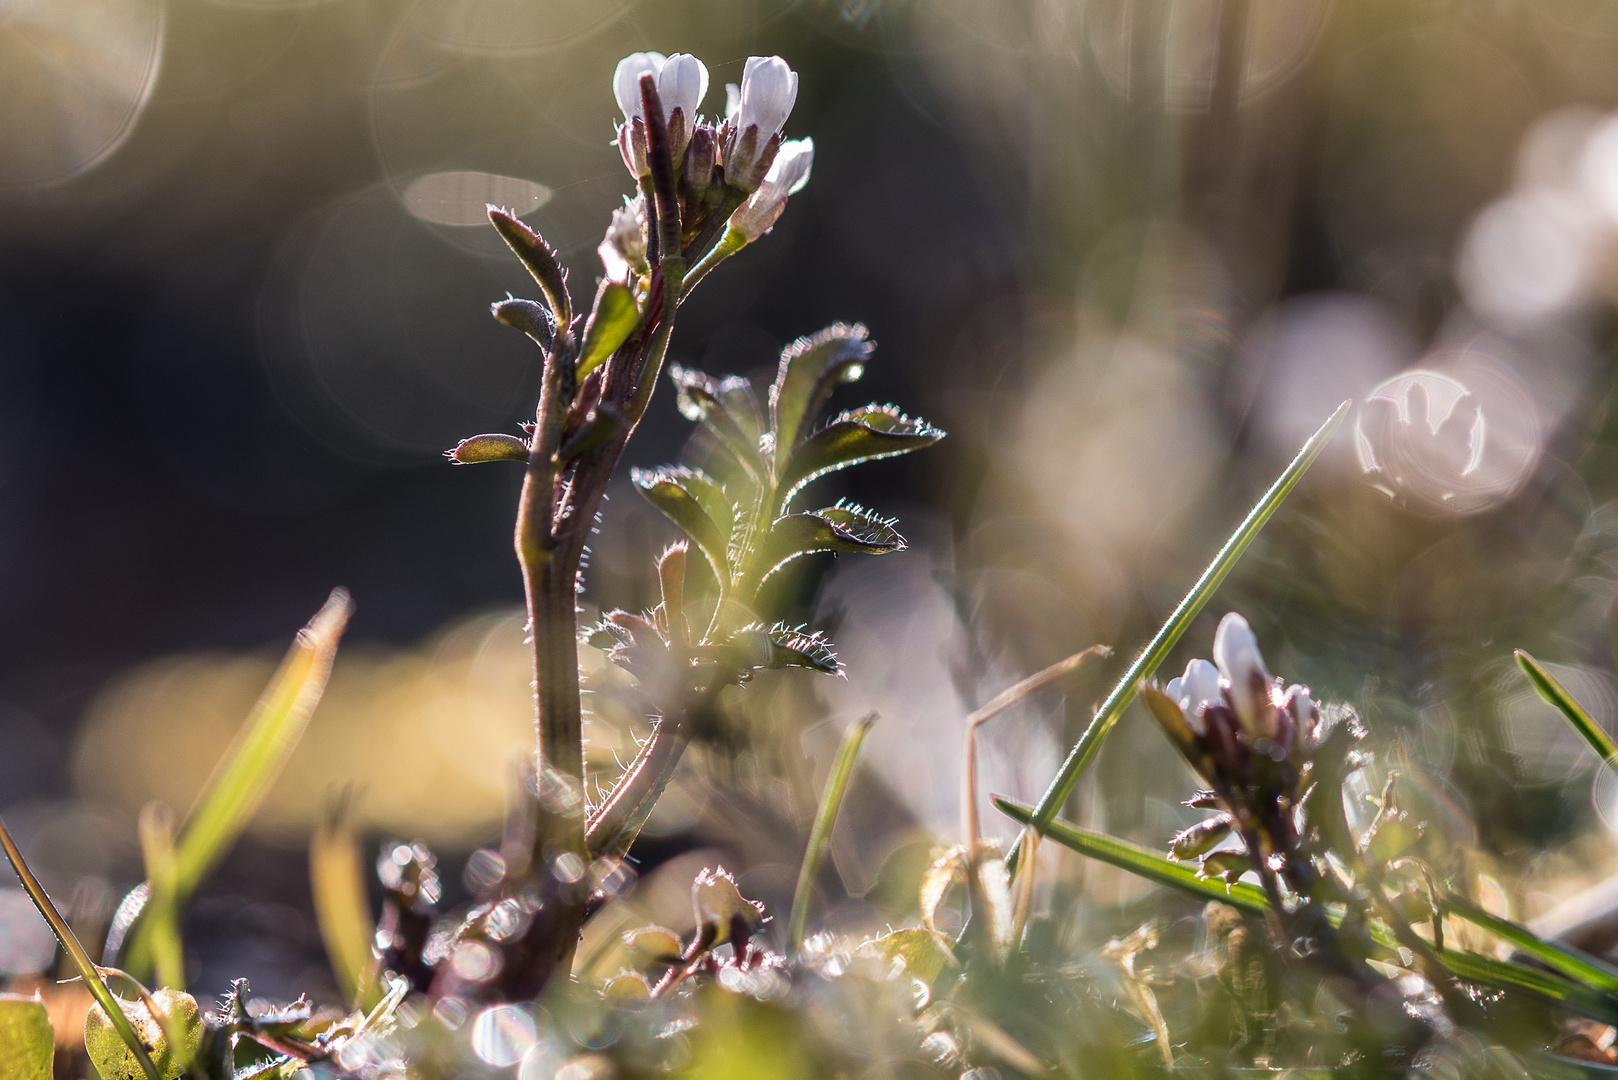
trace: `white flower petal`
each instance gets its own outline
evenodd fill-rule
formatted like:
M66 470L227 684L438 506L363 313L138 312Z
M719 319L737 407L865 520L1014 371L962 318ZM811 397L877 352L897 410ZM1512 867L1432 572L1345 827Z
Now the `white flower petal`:
M755 124L763 136L779 134L795 102L798 82L797 74L778 56L766 57L750 57L746 64L741 88L738 124L742 129Z
M627 121L642 116L642 110L639 79L642 74L651 73L655 78L659 76L667 60L664 54L656 52L641 52L628 55L619 62L613 75L613 89L618 104Z

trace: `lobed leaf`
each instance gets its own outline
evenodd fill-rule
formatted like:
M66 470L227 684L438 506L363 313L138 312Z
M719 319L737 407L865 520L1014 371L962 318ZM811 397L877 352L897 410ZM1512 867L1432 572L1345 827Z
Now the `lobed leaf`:
M845 412L811 435L787 457L786 461L778 470L778 488L784 506L805 485L821 476L862 462L894 456L932 445L942 439L945 433L920 419L908 417L892 405L871 405Z
M924 928L907 928L890 932L882 937L865 942L859 950L863 953L873 953L891 962L895 960L902 962L906 973L926 984L933 985L946 970L953 970L959 967L948 938L936 931Z
M654 470L632 469L632 480L643 496L660 510L685 532L709 561L722 587L727 586L731 577L727 550L731 531L714 520L705 504L714 505L718 486L696 469L666 466ZM696 491L704 492L704 499L698 499Z
M746 380L733 376L718 380L700 371L672 364L669 375L677 387L677 405L687 419L704 424L719 440L728 453L756 479L763 475L756 401Z
M604 280L599 287L594 304L585 328L577 366L577 378L582 379L614 353L632 333L640 321L641 314L630 288L618 282Z
M761 584L793 559L815 552L852 552L870 554L885 554L904 550L907 542L894 528L891 520L881 518L857 505L841 503L811 512L783 516L772 523L760 549L760 564L768 568L761 578Z
M839 323L808 337L798 339L782 351L777 376L769 395L772 431L777 454L778 475L836 386L860 378L874 346L868 339L868 332L862 324L847 325Z
M525 463L529 460L530 450L527 442L515 436L501 433L492 433L474 436L464 440L451 450L444 452L452 463L460 465L498 461L512 461Z

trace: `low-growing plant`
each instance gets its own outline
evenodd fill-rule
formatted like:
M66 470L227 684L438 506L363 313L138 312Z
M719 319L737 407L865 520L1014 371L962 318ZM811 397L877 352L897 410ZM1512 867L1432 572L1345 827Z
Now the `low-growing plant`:
M844 665L822 633L787 625L782 568L811 553L891 554L906 546L893 521L846 501L800 509L812 482L839 469L932 446L944 433L886 403L826 414L834 393L862 377L874 350L864 326L838 324L788 345L765 395L748 380L668 365L680 412L701 427L688 464L632 472L633 485L685 535L653 561L659 601L650 611L609 611L588 628L578 622L586 544L623 451L652 404L682 300L719 263L765 235L809 174L813 144L781 141L798 77L779 57L751 58L719 124L698 115L709 73L693 56L628 56L614 74L620 150L638 189L613 216L599 250L604 273L580 315L556 252L512 213L491 207L490 221L531 274L542 298L498 301L492 314L540 349L541 389L532 424L464 440L448 454L458 464L510 462L525 470L515 529L533 652L537 752L500 849L500 866L466 908L445 910L436 856L420 842L388 842L375 866L384 901L373 919L347 792L333 798L310 847L314 903L344 1008L252 1001L244 979L206 1010L188 993L179 912L240 834L311 720L351 608L340 589L305 628L185 822L151 806L139 822L147 879L123 901L96 965L0 826L6 854L92 996L82 1044L99 1076L145 1080L510 1075L578 1080L671 1074L710 1077L1093 1075L1295 1070L1334 1075L1579 1075L1618 1019L1618 970L1492 913L1467 892L1463 856L1388 770L1369 812L1346 793L1374 766L1373 738L1353 711L1272 677L1244 618L1225 615L1205 660L1160 687L1153 677L1341 423L1346 402L1299 452L1114 685L1037 806L993 798L1024 830L1008 852L982 840L976 774L976 728L1107 651L1094 646L1024 679L967 718L960 844L940 850L916 883L918 924L855 935L811 924L814 883L873 715L850 726L820 797L789 918L780 922L718 865L695 876L689 932L648 924L611 937L622 967L601 979L596 958L576 956L583 928L630 880L623 863L692 744L728 745L727 707L763 670L796 667L836 676ZM1186 801L1210 816L1168 840L1166 855L1057 816L1106 737L1137 697L1202 784ZM1153 919L1097 912L1116 932L1103 941L1058 940L1038 912L1037 847L1043 839L1170 888ZM585 769L580 641L628 674L627 692L651 722L637 755L593 802ZM0 999L0 1077L39 1080L52 1072L51 1023L39 999ZM1517 654L1532 683L1611 765L1618 746L1540 664ZM1477 947L1479 934L1507 945L1507 957Z

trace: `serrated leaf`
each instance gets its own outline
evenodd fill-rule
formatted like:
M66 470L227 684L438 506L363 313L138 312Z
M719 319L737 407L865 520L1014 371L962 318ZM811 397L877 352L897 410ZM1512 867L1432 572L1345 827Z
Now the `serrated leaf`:
M949 939L936 931L924 928L905 928L863 943L859 952L878 955L891 963L894 959L902 962L905 972L924 983L931 985L947 970L957 969L959 965L950 946Z
M804 555L817 552L850 552L870 554L885 554L904 550L907 542L893 527L893 523L855 505L840 504L811 512L782 516L772 524L759 553L763 564L769 568L760 581L766 580L789 562Z
M704 477L695 470L679 467L663 467L655 470L636 469L632 471L632 480L643 496L679 526L699 548L710 563L722 587L728 584L730 577L727 549L730 533L714 521L692 490L703 486Z
M934 444L946 434L920 418L909 418L893 406L872 404L860 409L845 412L812 434L790 454L778 473L783 503L790 500L803 486L819 477L861 462L899 455Z
M829 642L818 635L789 629L779 623L767 630L755 623L738 631L731 637L731 644L741 649L747 663L754 668L777 669L788 667L803 667L834 675L842 671Z
M592 310L586 325L577 366L577 377L582 379L617 350L635 329L641 316L632 292L626 285L612 281L603 281L598 290Z
M836 324L816 334L793 342L782 353L776 379L770 391L771 422L777 454L777 473L781 473L803 435L811 430L815 417L838 384L858 380L873 349L863 325Z
M54 1041L53 1028L44 1004L38 997L15 994L0 994L0 1080L51 1080L54 1055Z
M452 463L460 465L497 461L513 461L527 463L530 455L528 444L522 439L504 433L493 433L474 436L464 440L451 450L444 452Z
M727 452L755 478L762 476L756 401L746 380L733 376L720 380L700 371L673 365L669 374L677 388L677 405L687 419L704 424L718 439Z

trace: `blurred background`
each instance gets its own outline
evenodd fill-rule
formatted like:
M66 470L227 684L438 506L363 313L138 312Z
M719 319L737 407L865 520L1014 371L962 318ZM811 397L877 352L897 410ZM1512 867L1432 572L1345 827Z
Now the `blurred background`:
M889 399L951 432L939 449L869 468L827 490L899 515L908 553L812 567L797 582L801 618L832 629L848 678L765 677L733 699L734 738L695 751L640 848L640 906L679 930L693 869L720 860L783 914L817 792L842 728L879 711L821 890L832 921L853 928L903 923L933 844L956 839L962 717L1015 679L1098 641L1116 655L984 729L984 788L1036 798L1114 675L1172 607L1253 499L1342 398L1356 399L1354 416L1200 622L1172 666L1208 649L1218 615L1239 608L1253 621L1273 671L1355 708L1431 823L1516 916L1539 917L1613 871L1618 789L1509 661L1514 646L1540 655L1605 725L1618 725L1611 616L1618 575L1618 428L1611 416L1618 181L1618 7L1610 0L704 0L0 0L0 809L48 885L92 938L141 872L134 817L149 799L188 807L292 636L335 584L351 588L358 608L326 699L255 828L191 906L186 936L200 991L242 974L269 995L331 990L309 904L304 844L329 789L353 781L370 842L418 837L437 847L451 901L487 872L513 769L532 744L517 567L510 548L516 469L450 469L440 451L477 431L513 430L532 410L538 355L487 304L533 286L482 218L485 201L511 206L560 249L583 291L608 214L630 188L613 137L612 66L635 49L695 52L712 70L711 113L749 54L782 54L802 76L788 135L816 140L815 175L770 236L715 273L682 312L671 353L678 363L768 380L781 346L836 319L866 322L880 348L843 407ZM1157 846L1184 823L1190 780L1153 727L1130 715L1077 795L1070 815ZM673 532L624 485L608 506L586 581L588 609L653 604L651 560ZM1053 932L1068 933L1145 886L1047 853L1073 904L1047 899ZM28 975L52 963L52 942L18 889L0 887L0 974ZM676 460L690 431L661 391L625 464ZM602 697L590 758L608 781L644 724Z

